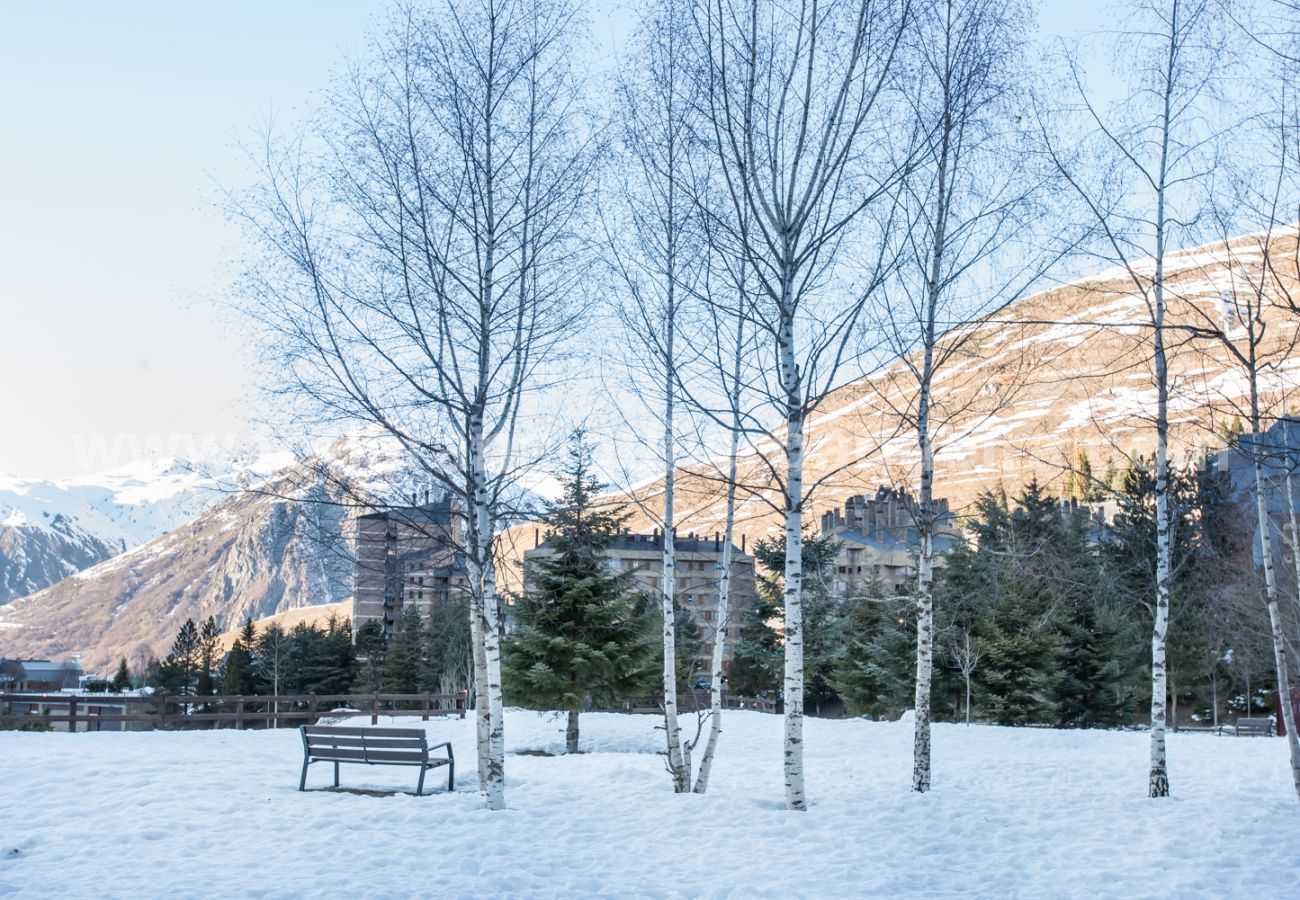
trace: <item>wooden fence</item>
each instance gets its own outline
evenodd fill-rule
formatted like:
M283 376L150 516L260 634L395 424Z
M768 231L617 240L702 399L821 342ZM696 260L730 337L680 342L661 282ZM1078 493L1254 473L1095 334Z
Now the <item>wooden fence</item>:
M722 699L723 710L747 710L774 713L778 711L778 701L771 699L724 695ZM663 713L660 697L642 697L632 699L616 710L610 710L638 714ZM680 713L707 711L711 705L711 701L707 693L678 695L678 709Z
M120 731L124 723L142 723L157 728L183 728L201 724L210 727L259 728L316 723L322 718L369 716L376 725L380 716L410 717L453 716L465 718L467 703L466 692L454 694L417 693L413 694L380 693L339 695L285 695L201 696L84 694L80 695L0 693L0 727L66 726L58 730L102 730L102 726L113 722Z

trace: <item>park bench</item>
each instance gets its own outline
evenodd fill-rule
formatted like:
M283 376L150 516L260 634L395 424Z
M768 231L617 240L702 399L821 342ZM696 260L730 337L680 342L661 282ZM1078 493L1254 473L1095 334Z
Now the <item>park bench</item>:
M339 785L339 763L376 765L419 766L420 772L416 795L421 795L427 770L443 766L448 766L447 791L454 791L454 756L449 741L428 747L426 734L422 729L302 726L300 730L305 751L299 789L304 792L308 766L316 762L332 762L334 767L334 787ZM445 748L445 756L430 756L430 751Z
M1234 736L1273 736L1273 720L1269 717L1243 717L1236 720L1234 728Z

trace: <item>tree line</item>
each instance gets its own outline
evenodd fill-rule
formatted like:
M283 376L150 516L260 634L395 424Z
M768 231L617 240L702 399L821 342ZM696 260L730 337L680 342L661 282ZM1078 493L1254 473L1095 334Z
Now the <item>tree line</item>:
M914 486L919 547L913 605L913 790L930 790L932 701L942 687L947 623L934 538L942 447L1009 407L1038 364L1032 353L987 355L1008 305L1084 264L1118 271L1124 320L1087 325L1136 336L1132 355L1112 364L1139 376L1151 396L1137 415L1150 460L1155 556L1127 583L1144 587L1150 637L1150 797L1170 794L1164 730L1182 664L1166 650L1178 626L1178 480L1170 444L1171 362L1187 354L1218 353L1250 387L1248 400L1226 400L1257 435L1283 399L1267 376L1293 348L1265 340L1264 318L1300 314L1284 245L1300 195L1295 137L1296 27L1289 4L1189 0L1134 1L1111 54L1125 59L1115 103L1102 102L1077 47L1038 52L1029 4L1002 0L660 0L647 4L603 91L583 77L581 4L567 0L452 0L398 7L299 134L270 134L254 152L260 179L232 202L257 248L242 286L243 305L258 326L277 410L308 434L344 423L374 429L402 445L420 479L452 492L463 510L479 780L490 808L505 806L500 530L515 517L519 478L552 456L564 430L538 409L586 416L570 402L623 372L623 387L610 399L658 483L641 508L665 534L657 608L664 753L674 792L704 790L721 714L722 658L711 660L712 734L703 757L692 756L679 723L674 545L679 469L690 462L725 502L726 546L741 502L780 519L770 603L781 616L782 784L788 809L806 810L803 721L815 632L804 519L835 476L809 469L808 425L846 383L865 383L867 407L915 452L916 464L898 477ZM1248 231L1212 311L1169 274L1176 251ZM1262 500L1256 508L1275 683L1286 686L1293 655ZM973 618L964 665L973 679L999 652L993 623ZM1292 774L1300 797L1300 739L1288 721ZM880 436L863 426L860 463L878 455ZM1027 617L1042 601L1008 594ZM890 361L896 377L862 381Z
M1152 460L1137 459L1116 476L1114 514L1104 519L1099 505L1080 504L1074 486L1054 495L1034 480L1009 497L1004 490L983 492L975 502L966 537L941 559L935 576L936 620L935 714L939 719L1073 727L1131 727L1150 700L1147 662L1151 610L1147 591L1156 557ZM1172 591L1181 599L1169 636L1170 701L1175 723L1216 725L1229 710L1243 715L1267 710L1267 629L1258 606L1259 577L1251 558L1248 514L1225 473L1198 464L1175 470L1171 490L1176 518ZM878 582L844 599L832 592L837 545L831 536L805 539L806 653L805 706L890 719L912 708L916 661L912 653L915 624L914 580L891 592ZM772 697L779 693L781 670L779 548L760 541L755 554L771 574L759 578L760 606L747 618L729 683L733 692Z

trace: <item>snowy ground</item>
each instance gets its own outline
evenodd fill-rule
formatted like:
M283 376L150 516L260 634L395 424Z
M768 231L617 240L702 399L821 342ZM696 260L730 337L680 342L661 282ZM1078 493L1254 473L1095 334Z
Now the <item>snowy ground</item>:
M1145 800L1146 735L1139 733L937 726L934 789L927 797L909 794L910 725L809 719L806 732L810 811L798 815L781 809L780 718L756 713L728 713L711 791L707 796L673 796L660 759L653 716L584 715L583 755L568 758L513 755L523 749L562 749L562 722L514 710L508 716L508 811L486 812L473 789L472 721L429 722L431 739L451 739L463 765L456 794L374 796L296 791L302 748L296 731L66 734L0 733L0 894L26 897L707 896L1257 897L1297 897L1300 824L1281 740L1178 733L1169 739L1174 800ZM343 784L376 789L413 789L414 769L344 766ZM328 784L328 766L317 764L308 787Z

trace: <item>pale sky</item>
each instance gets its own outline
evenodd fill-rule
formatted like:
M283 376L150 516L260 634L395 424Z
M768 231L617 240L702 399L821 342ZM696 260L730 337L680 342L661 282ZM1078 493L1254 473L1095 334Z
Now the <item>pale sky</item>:
M291 121L309 107L345 54L360 52L371 20L389 6L386 0L117 0L111 3L47 1L5 4L0 11L0 326L0 472L35 478L68 477L131 462L132 447L150 446L184 456L215 443L252 443L254 433L247 419L256 379L228 314L219 309L242 253L238 229L224 220L217 186L239 186L250 177L239 148L269 116ZM1039 16L1044 34L1067 34L1099 27L1104 18L1092 4L1049 0ZM598 39L612 45L627 18L622 0L597 0L592 18Z

